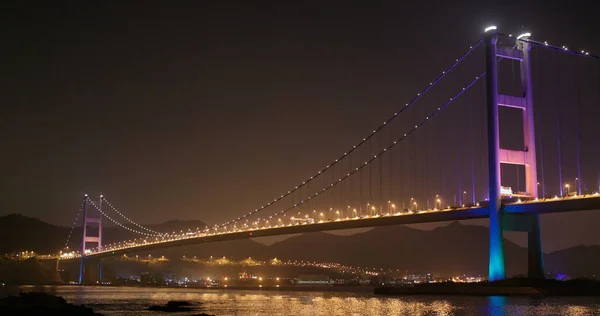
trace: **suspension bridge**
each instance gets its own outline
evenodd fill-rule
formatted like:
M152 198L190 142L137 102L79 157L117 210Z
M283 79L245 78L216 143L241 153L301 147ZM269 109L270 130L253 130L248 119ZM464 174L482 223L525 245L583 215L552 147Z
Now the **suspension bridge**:
M236 218L212 227L197 227L181 232L159 232L133 221L117 209L101 194L98 199L85 196L72 229L82 217L83 233L80 251L64 250L47 258L80 260L80 282L84 282L86 266L101 263L101 258L177 246L298 233L367 227L489 218L489 281L501 280L506 278L503 239L504 230L528 233L528 273L531 278L544 278L544 270L539 216L550 213L600 210L600 148L596 139L599 131L595 120L600 103L600 58L589 53L534 40L529 33L514 36L498 32L496 27L488 27L480 39L410 100L358 142L315 173L261 206ZM140 237L108 245L102 243L102 222L104 218ZM102 279L100 267L97 278Z

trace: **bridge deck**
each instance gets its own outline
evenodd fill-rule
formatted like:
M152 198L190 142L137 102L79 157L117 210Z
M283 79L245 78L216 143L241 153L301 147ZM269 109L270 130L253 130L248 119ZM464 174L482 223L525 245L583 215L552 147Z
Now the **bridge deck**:
M169 240L128 247L89 254L85 257L100 258L121 255L126 253L148 251L165 248L233 240L311 232L371 227L395 225L413 224L475 219L488 217L488 210L484 207L472 207L468 208L423 211L412 214L391 215L365 218L354 218L308 224L302 224L241 231L236 232L178 238L173 240ZM542 214L573 211L593 210L600 209L600 196L594 195L574 198L570 197L566 198L552 199L506 204L503 209L507 213L529 214L534 213Z

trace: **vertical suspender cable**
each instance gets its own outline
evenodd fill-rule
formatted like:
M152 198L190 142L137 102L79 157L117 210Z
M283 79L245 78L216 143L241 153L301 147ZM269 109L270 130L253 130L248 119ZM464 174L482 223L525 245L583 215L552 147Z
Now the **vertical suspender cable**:
M300 211L304 211L302 210L307 206L301 201L305 200L303 198L303 191L307 188L305 187L304 186L299 189L299 195L300 195L299 199L300 207ZM265 216L265 220L268 220L268 216ZM308 194L307 195L308 197Z
M341 205L340 207L342 212L344 209L344 205L347 204L347 201L345 201L346 193L347 181L342 181L340 191L340 201ZM341 167L340 174L340 179L344 177L343 160L340 164L340 169Z
M459 127L457 128L458 134L458 149L459 147L457 158L458 166L457 171L458 169L458 179L459 183L458 194L459 199L458 200L458 204L462 206L464 203L463 199L462 174L462 157L461 153L463 152L463 148L461 143L462 137L463 125L466 125L464 124L459 124ZM463 113L466 106L466 104L463 99L462 105L463 109Z
M476 199L475 178L475 145L476 143L475 138L474 127L472 132L470 128L469 128L469 132L472 145L471 148L471 187L472 185L471 200L472 204L475 204ZM468 102L468 107L471 108L469 112L469 122L468 127L472 127L475 121L474 116L473 102ZM473 93L469 93L470 97L465 100L472 100Z
M393 156L393 152L394 148L392 148L389 154L389 168L388 172L389 176L389 200L392 201L393 199L393 183L394 179L393 174L393 161L394 157ZM393 130L394 129L390 128L390 142L394 141L393 140Z
M344 189L346 185L346 181L342 181L339 186L340 192L340 211L342 212L344 209L344 203L344 198L345 194ZM341 162L340 160L340 178L342 178L344 173L343 164L343 158Z
M578 195L582 195L581 185L582 181L581 174L581 127L579 126L581 123L581 106L580 93L581 95L580 86L580 66L579 57L575 61L576 65L574 70L576 78L575 77L576 93L576 143L577 173L577 177L576 182Z
M429 183L429 151L430 145L429 147L430 141L429 134L429 130L427 127L424 132L421 132L425 134L424 136L425 138L424 145L425 147L423 152L424 160L424 174L425 172L424 179L424 189L423 194L425 194L426 202L426 209L430 209L429 200L429 194L430 194L428 185Z
M350 204L354 204L353 186L353 181L355 177L353 177L349 179L350 183L349 196ZM353 168L352 161L352 155L349 155L349 172L352 172Z
M482 150L481 153L481 163L483 174L486 174L486 150ZM489 189L488 187L484 185L483 200L488 201L489 199ZM486 95L486 88L485 84L481 84L481 93L482 99L484 99ZM481 126L482 130L482 132L481 130L482 135L487 135L487 130L486 125L482 123ZM485 142L485 136L484 136L483 143ZM485 182L483 183L487 183L488 182L484 180ZM482 122L486 121L482 119ZM481 115L484 116L486 115ZM485 179L485 175L484 178Z
M404 149L403 151L404 144L401 143L399 149L400 147L399 154L399 191L400 195L399 200L400 198L403 202L405 198L405 196L404 175L405 175L403 167ZM403 133L403 120L404 119L400 118L400 135L404 134ZM402 211L404 210L404 206L402 206ZM599 64L599 72L600 70L600 62ZM600 179L600 172L599 174L599 181ZM599 183L599 189L600 187L600 181Z
M543 132L543 125L539 124L540 128L538 133L540 136L539 144L540 150L540 162L541 180L542 198L546 197L545 181L544 166L544 158L543 139L544 141ZM539 84L541 80L539 74L538 61L540 57L538 53L538 47L536 44L535 48L535 52L536 58L534 59L535 63L535 76ZM539 191L539 186L538 189Z
M486 86L483 82L479 84L481 86L479 99L480 105L480 119L481 117L480 126L481 138L480 140L482 144L487 144L487 127L485 118L486 116L485 100L486 96ZM489 186L485 184L489 183L487 182L488 174L486 165L487 163L487 151L484 147L480 150L481 162L481 173L483 184L482 200L487 201L489 200Z
M434 206L437 202L437 198L441 198L443 195L443 186L444 188L443 181L444 177L443 176L443 169L444 171L443 164L444 160L442 158L442 152L445 152L445 150L440 150L440 146L445 146L447 145L443 137L445 133L439 132L445 130L442 126L439 130L437 126L442 124L440 121L439 124L434 124L435 135L437 135L438 140L438 144L435 151L436 153L437 163L436 163L439 167L438 173L439 177L436 195L436 201L434 202ZM442 208L440 204L440 209Z
M555 100L556 107L557 131L557 146L558 162L559 184L559 195L563 197L562 174L562 159L561 148L560 125L560 105L559 92L558 94L559 87L560 69L558 61L558 55L555 51L555 64L556 68L555 79L556 77L555 84L555 91L556 95Z
M372 207L373 202L372 197L372 163L369 163L369 205ZM369 160L371 159L372 155L372 140L373 139L369 140ZM370 212L370 210L366 210L369 212Z
M410 166L413 170L412 181L413 192L412 196L414 199L413 205L419 206L419 204L414 204L419 198L420 190L419 191L420 180L418 176L420 175L420 159L417 159L416 147L419 144L418 137L421 133L416 133L411 136L413 136L412 155Z
M330 209L333 211L335 209L335 205L336 201L334 191L333 189L330 189ZM335 182L334 181L335 174L334 173L335 168L333 166L331 169L331 180L328 184L327 186L330 187L331 183Z
M313 208L312 206L313 204L312 199L309 199L307 204L309 206L307 207L309 214ZM311 195L310 184L309 182L307 187L308 193L308 198L310 198ZM316 223L315 217L316 217L314 213L315 212L311 213L313 216L313 221L315 221Z
M597 80L598 84L597 95L597 102L600 103L600 59L597 59ZM597 168L598 168L597 173L598 188L598 192L600 192L600 163ZM596 158L597 160L595 161L600 161L600 146L595 146L597 149L598 153Z
M359 210L361 217L363 214L362 210L363 202L363 185L362 178L363 168L360 168L362 165L362 161L363 160L359 159L359 201ZM360 159L360 154L359 157Z
M382 212L383 204L382 193L383 189L382 184L382 170L383 160L385 156L383 154L382 156L379 160L379 214L383 213ZM378 137L381 139L383 136Z
M294 206L295 204L295 192L292 192L291 197L292 197L291 206ZM260 219L259 217L258 220Z
M330 207L329 194L328 192L324 192L320 195L322 196L324 200L323 202L323 206L325 209L325 213L326 215L328 211L329 212ZM326 179L328 178L325 174L323 177L323 188L325 188L329 185L327 185L328 180Z
M337 205L337 200L335 195L336 193L336 189L340 187L338 185L337 188L333 188L328 191L331 191L331 204L332 212L335 212L336 208L337 208L336 203ZM332 172L330 185L329 183L328 186L331 186L331 183L334 183L336 178L335 173L335 167L332 167Z

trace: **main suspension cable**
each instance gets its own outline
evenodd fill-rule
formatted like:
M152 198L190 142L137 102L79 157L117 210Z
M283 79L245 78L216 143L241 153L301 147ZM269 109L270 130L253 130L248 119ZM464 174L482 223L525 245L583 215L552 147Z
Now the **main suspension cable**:
M481 38L472 46L470 46L469 50L459 58L448 68L424 89L419 93L403 107L380 125L371 133L360 141L349 150L312 176L290 190L269 202L254 210L244 215L217 226L222 227L235 223L259 212L290 195L297 190L316 178L323 173L331 168L342 159L349 155L366 142L407 109L410 107L432 88L461 62L483 42L483 38Z
M438 114L470 88L480 79L486 74L485 70L481 75L478 76L465 87L457 93L429 116L428 116L388 146L370 158L358 167L345 175L343 175L336 181L334 181L319 191L309 196L307 200L302 200L290 207L284 210L282 210L271 215L272 216L284 215L286 213L300 206L309 200L316 197L320 194L325 193L356 173L360 173L360 170L369 165L374 161L378 159L389 150L415 132L420 127L428 123L430 119L431 119Z
M67 238L65 244L65 248L68 248L68 245L76 224L83 208L85 201L86 200L83 200L80 206L75 219L71 227Z
M159 235L162 235L162 233L161 233L145 227L137 223L130 219L126 216L120 212L107 200L105 196L101 196L101 197L107 204L110 208L126 220L132 224L138 227L151 233Z
M120 227L125 229L131 232L146 236L152 236L150 237L157 236L162 236L162 234L152 234L139 231L136 230L128 227L117 221L108 215L104 212L90 199L88 199L91 205L95 207L101 214L107 218L112 222Z
M499 35L504 37L509 38L528 43L533 44L537 46L544 47L553 50L564 52L569 54L583 57L587 58L591 58L596 60L600 60L600 56L594 55L589 53L582 50L581 52L570 50L565 46L560 47L549 44L546 42L543 43L535 40L520 38L516 39L508 35L501 33L496 33Z

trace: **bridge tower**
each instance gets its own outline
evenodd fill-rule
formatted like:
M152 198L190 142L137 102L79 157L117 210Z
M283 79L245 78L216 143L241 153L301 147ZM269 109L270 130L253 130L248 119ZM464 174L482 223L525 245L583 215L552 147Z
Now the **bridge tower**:
M84 260L85 262L86 244L88 243L92 243L97 245L98 251L101 251L102 247L102 202L104 196L100 195L98 204L98 208L100 212L98 217L93 217L89 216L88 208L92 203L86 194L84 198L83 209L83 219L82 232L83 230L82 240L80 265L79 278L79 284L83 284L84 279L85 267ZM88 223L97 223L98 231L97 236L88 236ZM98 264L98 280L102 282L102 272L101 261Z
M543 278L544 274L539 219L539 215L513 215L503 214L500 188L501 184L500 164L507 164L524 165L525 171L526 193L533 198L538 198L538 191L535 138L530 51L531 45L523 40L527 40L530 34L526 33L518 36L515 47L499 46L495 27L491 27L486 30L484 37L486 46L486 94L488 129L488 153L490 192L489 200L490 232L489 281L501 280L505 278L505 267L503 237L503 231L519 231L528 233L528 277L533 278ZM512 150L500 148L499 123L499 106L517 108L522 110L524 150ZM497 64L500 58L520 61L521 95L513 96L498 93L498 81Z

